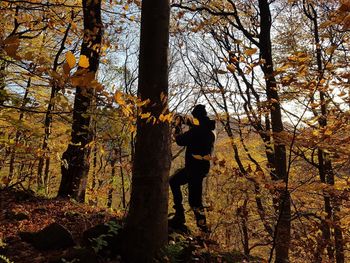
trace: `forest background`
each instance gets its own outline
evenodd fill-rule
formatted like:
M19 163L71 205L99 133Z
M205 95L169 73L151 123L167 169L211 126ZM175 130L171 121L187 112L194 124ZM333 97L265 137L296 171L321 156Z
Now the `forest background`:
M139 55L140 45L141 1L88 1L62 0L51 1L27 0L3 0L0 4L1 19L0 62L0 188L29 189L45 197L68 196L92 206L105 207L123 213L128 212L131 193L133 166L135 158L135 141L142 121L153 127L164 126L170 131L174 114L188 114L196 103L205 104L212 118L217 120L217 136L211 171L205 182L205 198L211 231L210 238L218 242L222 250L240 250L246 255L252 254L268 260L299 262L347 262L349 255L350 222L349 205L350 138L349 127L350 90L349 55L350 1L314 1L310 0L252 1L204 1L200 0L172 1L171 6L169 50L168 55L168 91L158 93L158 104L165 106L155 115L150 108L153 101L139 95L139 60L147 55ZM183 149L175 146L172 139L172 156L154 154L167 171L167 163L172 160L170 174L184 165ZM153 135L143 139L150 145L155 144ZM152 158L144 153L144 162Z

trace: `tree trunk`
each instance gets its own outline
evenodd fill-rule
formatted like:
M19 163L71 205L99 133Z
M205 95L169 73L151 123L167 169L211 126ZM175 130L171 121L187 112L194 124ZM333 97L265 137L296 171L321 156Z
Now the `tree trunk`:
M14 173L15 164L16 152L16 148L20 138L21 134L20 127L18 127L16 131L15 137L14 144L13 148L11 150L9 168L8 183L9 185L12 179L13 179ZM24 112L23 111L26 105L29 92L29 89L31 85L31 77L30 77L27 82L25 93L22 100L20 113L19 118L19 122L21 122L24 116Z
M7 94L5 89L6 85L6 72L5 74L6 67L6 63L5 61L1 59L1 55L2 57L3 55L1 52L0 55L0 105L3 105L7 98Z
M96 206L98 203L98 195L97 193L98 189L95 189L97 184L98 184L97 169L97 159L98 155L97 142L97 122L95 119L93 122L94 129L93 134L94 147L93 148L92 173L91 178L91 187L89 190L90 194L89 204L92 205Z
M115 167L116 159L113 159L111 162L111 174L110 183L108 191L107 202L107 206L108 208L112 208L113 196L113 183L115 176Z
M327 214L326 219L327 222L333 222L334 234L334 246L332 243L332 234L330 225L321 225L322 235L325 240L322 240L317 249L323 254L323 249L326 245L329 260L334 262L334 249L335 251L336 263L344 263L344 251L343 236L340 224L340 220L336 213L340 210L340 203L335 195L334 197L325 191L323 195L324 201L324 209ZM319 84L324 75L324 69L322 59L322 55L318 21L318 15L316 10L312 4L304 2L303 5L305 15L312 21L314 27L313 30L313 34L315 42L318 77L318 82ZM332 162L328 153L318 148L318 162L319 174L321 182L329 185L333 188L335 181L335 179ZM318 120L320 127L325 128L327 125L327 118L328 114L326 96L325 92L322 87L317 87L319 91L320 101L320 105L321 114Z
M91 141L93 136L90 127L91 118L90 113L95 92L93 87L88 86L77 86L76 91L73 112L73 120L71 137L71 141L67 149L62 156L63 164L61 168L62 178L59 189L58 196L63 197L71 196L80 202L84 201L88 173L89 171L89 162L90 148L88 145ZM84 36L81 51L81 55L85 55L89 60L89 66L87 70L87 74L92 74L94 78L98 69L100 54L100 50L102 39L101 3L101 0L83 0L84 28ZM78 70L82 70L80 67Z
M162 247L167 244L168 182L170 163L170 140L168 123L158 121L154 124L138 118L135 152L133 167L132 188L129 211L126 223L125 232L124 255L127 262L152 262L153 258ZM152 116L158 118L161 113L167 113L168 101L168 63L167 59L169 36L169 17L170 9L168 0L142 0L142 14L139 71L138 95L143 100L149 99L150 103L143 108L142 112L150 112Z
M119 159L120 167L119 165L120 169L121 180L122 194L122 206L124 210L126 208L126 204L125 187L125 181L123 168L122 163L123 159L122 161L122 145L119 145Z
M287 187L288 181L286 166L286 148L284 143L280 136L284 129L282 121L281 109L277 89L276 81L274 75L274 70L272 56L271 31L270 32L272 20L268 0L259 0L260 17L261 21L259 39L259 46L261 57L265 62L262 67L266 82L266 94L270 104L271 126L273 134L274 144L274 163L270 164L272 169L275 173L276 180L280 180L286 184L285 188L279 191L279 198L278 211L279 215L275 230L275 238L274 242L276 254L275 257L275 262L280 263L289 262L289 251L291 236L291 207L290 194Z
M48 187L47 183L49 175L50 157L49 149L48 144L51 133L52 119L52 112L55 107L55 99L59 89L58 83L54 80L51 90L50 99L48 104L44 122L44 136L43 143L41 148L42 150L43 156L40 157L38 164L38 188L43 188L47 189ZM53 64L53 71L57 70L59 63L59 59L65 47L65 44L71 27L71 23L69 23L66 30L61 42L60 48L56 54ZM44 177L42 175L43 170L45 162L45 166ZM72 19L74 13L72 11Z
M243 205L238 208L237 212L241 227L241 232L242 243L244 251L244 255L248 258L250 253L249 247L248 220L248 211L247 209L248 197L246 193Z
M40 188L45 187L48 175L46 175L46 171L44 178L42 175L43 170L45 161L45 158L50 158L46 152L48 149L48 143L51 132L52 115L51 114L54 108L54 98L56 97L57 89L56 84L52 87L50 99L46 113L44 123L44 136L43 143L41 148L43 152L44 156L40 157L38 164L38 188ZM46 170L50 169L49 168L47 164L46 166Z

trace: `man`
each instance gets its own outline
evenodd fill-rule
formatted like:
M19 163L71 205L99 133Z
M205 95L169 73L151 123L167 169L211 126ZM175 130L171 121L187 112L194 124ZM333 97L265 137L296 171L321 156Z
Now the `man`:
M169 183L173 194L175 214L174 217L169 220L169 226L173 228L179 228L184 225L185 221L184 209L182 203L181 185L188 184L189 198L189 203L194 212L197 224L197 225L202 231L207 232L208 230L206 223L206 219L202 202L202 183L209 171L210 165L210 155L212 151L215 138L213 131L215 128L215 121L209 119L204 105L199 104L194 107L192 114L195 119L193 124L188 131L182 134L181 128L181 124L175 127L175 137L176 143L180 146L186 146L185 161L185 168L177 171L170 179Z

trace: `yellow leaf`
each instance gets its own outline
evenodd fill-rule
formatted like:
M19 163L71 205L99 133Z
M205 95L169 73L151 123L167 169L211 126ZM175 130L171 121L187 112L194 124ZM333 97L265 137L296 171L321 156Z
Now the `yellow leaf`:
M104 151L103 147L100 147L100 151L101 155L104 155L105 153L105 149Z
M129 131L131 132L129 133L132 133L136 131L136 127L137 126L133 125L131 126Z
M130 10L129 9L129 6L127 5L126 5L122 8L126 11Z
M162 122L166 122L164 121L166 120L164 114L160 114L159 116L159 120Z
M81 55L79 61L79 66L83 68L88 68L89 66L89 60L85 55Z
M227 64L227 68L231 73L235 73L236 68L233 64L229 64L228 66Z
M331 129L326 129L324 133L324 135L329 136L333 133Z
M204 160L210 161L211 160L211 156L210 155L206 155L202 157Z
M133 113L131 108L128 106L124 106L123 108L122 106L122 111L124 114L124 115L128 117L129 116Z
M192 155L193 157L194 158L198 160L203 160L203 157L200 155Z
M148 98L147 100L141 101L141 100L137 102L137 106L140 107L147 105L150 101Z
M195 118L193 118L193 124L197 126L199 125L199 120Z
M115 101L120 105L125 105L125 102L123 98L123 94L121 92L117 91L116 92L114 96Z
M146 119L150 117L151 115L151 113L149 112L141 114L140 115L141 119Z
M147 120L146 123L154 122L152 123L155 124L157 120L154 116L150 116Z
M251 49L247 49L243 52L248 56L251 56L257 52L257 48L249 48Z
M172 122L173 114L172 113L168 113L168 114L164 116L164 121L168 121L170 124Z
M307 122L309 125L313 125L317 122L320 117L318 116L315 117Z
M76 62L76 61L75 57L71 51L68 51L66 54L66 60L70 69L71 69L75 66Z

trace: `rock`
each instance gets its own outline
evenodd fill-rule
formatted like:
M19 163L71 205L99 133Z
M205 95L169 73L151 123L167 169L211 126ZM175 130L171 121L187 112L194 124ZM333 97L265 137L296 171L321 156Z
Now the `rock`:
M62 249L73 246L74 242L71 233L65 228L61 225L57 223L53 223L38 232L20 232L19 234L22 240L31 244L36 248L40 250Z
M9 220L17 220L15 221L29 220L29 216L26 214L22 212L17 213L12 211L7 211L5 215L5 218Z
M65 253L65 255L58 258L50 261L50 263L54 263L71 262L93 263L98 263L99 261L97 256L94 250L89 249L85 248L72 248Z
M118 221L112 220L104 224L100 224L93 227L83 232L83 245L90 248L94 249L98 254L108 257L112 257L120 253L121 235L121 227Z
M30 190L25 190L23 191L14 191L14 196L17 202L28 201L28 200L32 200L36 198L35 195L34 191Z

